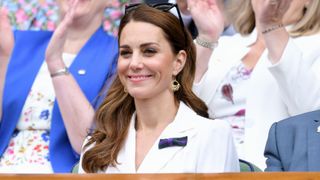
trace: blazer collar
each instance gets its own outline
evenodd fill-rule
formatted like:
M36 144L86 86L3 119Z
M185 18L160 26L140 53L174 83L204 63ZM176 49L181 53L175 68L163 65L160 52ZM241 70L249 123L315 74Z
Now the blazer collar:
M308 171L319 171L320 169L320 158L319 154L320 150L320 133L318 132L318 128L320 125L320 117L316 118L312 121L308 127L307 147L307 151L308 155L307 154L308 167Z
M170 147L162 149L158 149L158 144L160 139L167 138L188 136L188 141L195 135L196 131L194 131L196 126L196 122L194 120L197 113L194 112L182 102L181 102L176 116L173 122L168 125L155 142L145 157L138 170L135 170L135 153L136 139L135 120L134 120L136 115L135 112L132 116L127 139L124 145L120 151L117 159L119 164L115 167L119 173L156 173L160 171L174 156L177 152L183 149L185 147Z

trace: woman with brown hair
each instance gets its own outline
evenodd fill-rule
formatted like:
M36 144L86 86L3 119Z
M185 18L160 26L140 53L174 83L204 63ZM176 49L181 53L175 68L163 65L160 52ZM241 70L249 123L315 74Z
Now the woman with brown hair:
M194 89L197 95L208 104L210 118L217 118L228 121L232 125L239 157L243 159L248 160L258 165L263 170L265 166L265 160L263 153L269 129L272 123L293 115L314 110L320 108L320 84L318 79L320 66L320 20L320 1L316 0L252 0L232 1L231 9L234 13L232 18L234 27L239 34L232 37L218 38L223 26L221 22L221 14L215 3L215 0L188 0L190 10L199 31L199 35L197 39L197 65ZM214 45L219 41L219 45L214 50Z
M238 161L229 127L225 122L218 120L208 120L207 107L192 91L192 85L194 78L196 52L191 37L179 19L169 12L173 8L178 8L175 4L166 3L150 6L142 4L131 5L126 8L126 13L121 21L119 35L119 45L118 74L105 100L95 115L96 129L85 144L80 163L80 172L131 173L188 173L238 171L239 167Z

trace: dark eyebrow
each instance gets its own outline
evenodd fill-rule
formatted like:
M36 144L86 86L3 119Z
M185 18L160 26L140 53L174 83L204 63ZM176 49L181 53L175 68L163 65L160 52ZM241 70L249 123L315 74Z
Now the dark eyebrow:
M154 45L159 46L159 44L154 42L148 42L150 43L145 43L140 45L141 48L143 48L147 46ZM122 45L118 48L130 48L130 46L128 45Z
M120 46L118 47L120 48L131 48L127 45L122 45Z

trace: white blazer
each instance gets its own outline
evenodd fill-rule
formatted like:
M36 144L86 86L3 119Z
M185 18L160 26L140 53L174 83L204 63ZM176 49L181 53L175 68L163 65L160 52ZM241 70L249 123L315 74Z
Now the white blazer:
M101 173L204 173L227 172L239 172L239 163L230 128L226 122L218 120L209 120L198 115L183 103L180 101L180 106L174 121L167 126L158 139L151 148L145 157L139 168L135 169L136 130L134 128L134 114L132 118L127 138L117 157L118 164L114 167L109 166L106 171ZM185 147L174 146L161 149L158 148L159 140L164 138L183 137L188 136L188 141ZM80 164L79 173L85 173L81 167L81 159Z
M269 129L272 123L291 116L302 113L318 109L320 108L320 47L320 34L316 35L290 39L283 55L279 63L272 66L267 56L267 51L264 52L253 70L249 81L249 85L246 102L246 115L244 145L244 154L239 154L239 158L247 160L257 165L263 170L266 166L263 154L268 134ZM214 109L213 98L216 94L219 86L231 67L235 66L250 50L249 46L255 42L256 38L256 31L246 38L239 35L231 37L222 37L219 41L219 47L214 51L209 63L208 70L199 83L194 85L193 89L198 96L205 101L209 108L209 114L210 118L214 118Z

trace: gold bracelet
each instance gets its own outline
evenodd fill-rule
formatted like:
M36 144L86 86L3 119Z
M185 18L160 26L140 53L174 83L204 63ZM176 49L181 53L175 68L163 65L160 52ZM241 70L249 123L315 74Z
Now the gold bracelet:
M57 71L51 74L51 78L58 76L65 75L66 75L70 74L69 70L66 66L65 68L57 70Z
M199 38L200 37L196 37L196 43L201 46L207 48L214 50L218 45L218 42L208 42Z
M276 24L278 25L274 25L262 31L262 34L265 34L275 30L283 27L283 24Z

